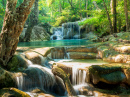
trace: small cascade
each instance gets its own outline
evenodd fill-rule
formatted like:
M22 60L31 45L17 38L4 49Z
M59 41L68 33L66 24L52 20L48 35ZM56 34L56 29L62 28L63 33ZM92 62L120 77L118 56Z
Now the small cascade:
M55 78L52 72L50 71L52 70L45 67L39 66L41 65L33 64L30 60L26 60L28 61L28 66L29 64L28 68L23 72L25 73L19 73L17 77L16 78L18 89L22 90L23 91L29 91L33 89L38 88L43 90L47 92L50 92L54 90L52 89L53 87L56 83Z
M77 95L80 95L83 96L85 92L89 95L92 95L92 91L89 88L91 87L89 85L88 83L86 83L86 74L87 72L85 70L82 70L80 69L81 67L80 65L79 66L73 66L73 68L72 68L72 84L77 94ZM91 91L84 91L85 88L86 88ZM91 92L89 93L89 92ZM84 91L84 92L83 91Z
M52 64L49 64L47 58L45 58L41 55L38 56L41 58L41 66L47 67L47 68L51 69L52 68Z
M62 27L54 28L53 29L53 34L50 39L53 40L57 40L70 39L80 39L80 28L78 24L78 22L70 22L62 24Z
M75 85L81 85L87 83L85 82L86 76L86 71L84 70L79 70L80 67L76 66L75 65L72 69L72 84Z

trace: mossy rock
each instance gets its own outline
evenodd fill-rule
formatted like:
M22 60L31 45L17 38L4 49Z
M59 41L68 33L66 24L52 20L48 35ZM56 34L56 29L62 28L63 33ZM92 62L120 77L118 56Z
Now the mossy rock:
M12 71L19 71L23 70L27 68L26 63L26 61L19 55L14 55L9 61L7 65L7 70Z
M28 94L22 91L15 88L4 88L0 90L0 97L30 97Z
M121 66L123 65L118 63L112 63L114 64L109 64L97 65L93 65L89 67L89 70L90 72L96 74L94 73L102 74L106 74L111 73L117 71L121 71L122 70Z
M108 56L112 55L110 56L115 55L119 54L119 53L112 49L111 50L109 46L101 46L99 47L98 48L98 52L99 50L102 54L102 57L105 58L110 57Z
M91 81L95 84L96 84L101 81L102 82L104 82L108 84L117 84L126 80L126 77L124 73L123 72L122 68L122 64L116 63L112 63L114 64L110 64L98 65L94 65L89 67L90 80L91 79L93 80Z
M117 38L119 39L120 38L121 39L130 40L130 32L119 32L121 33L117 33Z
M109 46L101 46L97 48L99 49L97 50L104 51L109 49Z
M110 43L108 42L94 42L94 43L87 45L87 47L90 46L97 48L101 46L106 46Z
M0 69L0 88L9 87L15 87L16 86L15 79L13 73L7 71L1 68Z
M119 54L119 53L111 49L112 50L105 50L103 53L103 58L108 58L106 57L113 56Z

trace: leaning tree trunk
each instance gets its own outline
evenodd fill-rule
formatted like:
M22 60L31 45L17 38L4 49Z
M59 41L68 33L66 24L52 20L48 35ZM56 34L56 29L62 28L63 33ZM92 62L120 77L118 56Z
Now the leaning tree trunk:
M128 0L124 0L124 8L126 21L126 31L129 31L129 25L128 14L127 1Z
M35 0L34 7L32 10L32 11L29 17L29 24L27 29L25 33L25 41L28 42L30 41L31 37L32 30L34 26L38 24L38 15L39 15L38 2L40 0Z
M111 32L110 33L110 34L113 33L112 23L110 17L109 13L107 9L107 7L104 0L103 1L103 2L107 15L110 27Z
M4 65L5 66L9 60L14 54L16 50L19 39L19 37L23 29L24 24L30 12L30 10L35 0L24 0L22 4L17 8L16 9L17 0L7 0L6 9L3 25L3 26L0 36L0 65Z

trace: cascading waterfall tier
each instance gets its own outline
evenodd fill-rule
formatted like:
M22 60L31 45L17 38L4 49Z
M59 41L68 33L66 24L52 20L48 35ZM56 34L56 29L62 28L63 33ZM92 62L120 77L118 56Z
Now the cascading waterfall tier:
M56 40L69 39L80 39L80 28L77 22L70 22L62 24L62 27L54 28L53 29L53 35L51 36L51 40Z
M27 91L37 88L41 89L48 92L49 91L51 91L53 87L56 83L55 78L52 72L50 71L52 70L45 67L43 67L39 65L34 64L29 60L28 59L28 64L29 64L28 68L23 72L25 73L19 73L16 78L17 82L18 89L25 91Z

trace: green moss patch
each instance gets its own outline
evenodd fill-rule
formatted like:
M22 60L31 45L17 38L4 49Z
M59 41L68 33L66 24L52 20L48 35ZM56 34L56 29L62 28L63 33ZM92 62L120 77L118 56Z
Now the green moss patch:
M3 88L5 89L1 89L0 92L0 97L30 97L28 94L22 91L15 88Z

